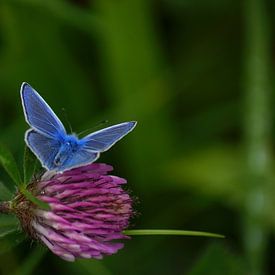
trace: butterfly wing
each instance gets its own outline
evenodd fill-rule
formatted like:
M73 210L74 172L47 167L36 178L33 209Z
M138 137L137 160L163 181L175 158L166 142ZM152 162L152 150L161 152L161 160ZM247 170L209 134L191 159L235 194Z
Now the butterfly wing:
M57 167L54 163L54 159L57 154L59 151L61 144L59 141L53 138L44 135L32 129L31 129L27 131L25 136L25 140L27 144L32 151L41 162L44 168L48 170L56 170Z
M100 154L99 153L90 151L83 148L82 148L78 151L74 153L73 153L63 165L57 168L57 171L63 171L67 170L81 166L92 163L93 162L98 158Z
M91 151L99 152L103 152L107 150L131 131L133 130L137 123L137 122L133 121L131 122L125 122L120 124L114 125L109 127L95 132L85 137L80 141L84 143L83 144L84 148Z
M20 90L21 95L22 103L26 120L29 125L38 132L39 132L49 137L65 136L66 134L65 128L53 111L40 95L27 83L23 83L21 87L21 92Z

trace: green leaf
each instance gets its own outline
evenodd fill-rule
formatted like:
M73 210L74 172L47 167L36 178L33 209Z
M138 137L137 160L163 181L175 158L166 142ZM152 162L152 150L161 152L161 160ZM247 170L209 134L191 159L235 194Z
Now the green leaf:
M0 239L0 255L9 251L13 248L21 243L26 237L23 233L17 230L18 231L14 231L6 235L4 238Z
M18 220L14 215L10 215L2 214L0 216L0 228L4 226L13 226L18 225Z
M18 230L17 228L13 227L9 228L7 228L3 229L5 228L0 228L0 238L3 238L12 233Z
M11 233L17 230L18 230L19 224L19 223L16 217L11 215L2 215L4 214L0 215L0 238L2 238Z
M46 254L48 250L45 248L41 246L37 246L32 252L31 254L26 257L23 262L15 273L15 275L28 275L35 274L34 272L36 268L39 264Z
M0 200L5 201L9 200L11 199L13 194L11 192L4 184L5 183L0 182Z
M213 233L198 231L177 230L172 230L166 229L168 230L158 229L139 229L135 230L126 230L122 232L126 235L168 235L187 236L191 236L206 237L223 238L226 236L222 235Z
M240 275L247 274L247 270L245 270L244 265L240 256L239 255L235 255L224 246L219 244L215 244L208 246L206 250L200 258L195 264L194 268L187 275L207 275L209 274L214 275L218 275L222 274L225 275L229 275L233 274Z
M27 186L29 182L34 174L36 170L38 165L38 161L36 157L27 146L25 146L24 157L23 167L24 177L24 186Z
M0 144L0 162L1 164L12 179L14 182L18 187L22 186L22 182L19 170L18 169L17 165L13 156L9 150L2 144Z
M33 197L32 193L25 189L22 189L20 190L23 195L29 200L39 207L40 208L45 210L49 210L51 209L49 205L46 203L40 200L34 196Z

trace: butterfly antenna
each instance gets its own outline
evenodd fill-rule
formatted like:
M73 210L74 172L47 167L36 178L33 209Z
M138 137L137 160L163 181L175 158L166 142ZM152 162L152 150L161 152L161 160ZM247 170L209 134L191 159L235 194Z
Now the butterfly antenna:
M91 132L90 131L99 127L109 122L108 120L103 120L101 121L100 121L94 126L79 133L78 132L78 136L79 136L87 132Z
M68 124L70 131L70 133L73 133L71 124L70 124L67 113L65 108L62 108L62 111L65 118L67 124Z

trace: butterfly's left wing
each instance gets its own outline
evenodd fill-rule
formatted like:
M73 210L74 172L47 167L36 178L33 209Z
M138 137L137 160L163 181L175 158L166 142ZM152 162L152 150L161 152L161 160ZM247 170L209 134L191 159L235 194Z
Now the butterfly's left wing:
M57 168L57 171L64 171L81 166L92 163L93 162L98 158L100 154L99 153L90 151L83 148L82 148L75 152L70 155L67 160L64 164Z
M137 123L137 122L133 121L131 122L125 122L120 124L114 125L109 127L95 132L81 139L81 143L83 143L83 147L88 150L96 152L103 152L107 150L131 131L133 130Z
M21 87L21 92L20 90L21 95L22 103L26 120L29 125L38 132L39 132L49 137L57 138L66 136L65 128L59 119L50 107L40 95L27 83L23 83Z
M47 169L48 170L56 170L56 166L54 162L55 157L59 151L61 143L55 139L46 136L32 129L31 129L26 132L25 136L25 140L28 146L40 161L43 167Z
M52 170L60 172L94 162L99 156L99 153L90 151L82 147L77 151L68 156L67 160L65 161L63 165L57 166L54 160L60 149L61 143L57 140L46 136L36 131L36 130L31 129L26 132L25 139L27 144L32 151L41 162L42 166L48 170Z

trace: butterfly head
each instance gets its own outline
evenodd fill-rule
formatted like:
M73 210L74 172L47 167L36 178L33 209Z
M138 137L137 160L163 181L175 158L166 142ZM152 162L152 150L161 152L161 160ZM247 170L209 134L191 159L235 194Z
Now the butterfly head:
M71 158L74 153L78 151L79 147L79 143L77 137L73 135L68 135L64 141L62 143L59 150L54 159L54 164L58 167L65 165L67 161Z

